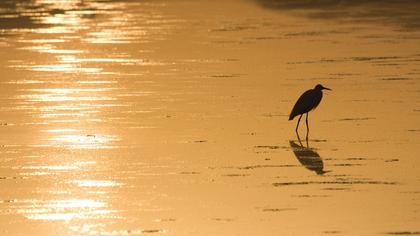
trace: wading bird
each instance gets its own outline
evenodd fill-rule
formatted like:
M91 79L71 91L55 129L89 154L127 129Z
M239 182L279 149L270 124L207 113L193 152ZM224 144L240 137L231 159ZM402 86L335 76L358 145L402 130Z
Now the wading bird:
M323 95L322 90L331 90L331 89L324 87L320 84L317 84L314 89L311 89L303 93L299 98L293 108L289 117L289 120L293 120L296 116L300 115L300 116L297 123L296 130L295 130L298 137L299 137L298 130L299 124L301 119L304 113L305 114L306 112L306 122L307 132L306 139L308 139L309 130L308 121L308 114L309 112L317 107L321 101Z

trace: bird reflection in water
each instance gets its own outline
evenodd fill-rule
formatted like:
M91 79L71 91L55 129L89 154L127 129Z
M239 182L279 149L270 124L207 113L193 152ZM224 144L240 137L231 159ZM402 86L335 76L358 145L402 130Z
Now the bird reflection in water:
M322 170L324 169L324 165L322 159L318 153L313 149L309 148L308 141L306 142L307 146L308 147L304 147L301 142L298 138L299 143L294 142L296 141L290 140L289 143L296 157L301 164L306 168L317 173L318 175L322 175L327 172L327 171Z

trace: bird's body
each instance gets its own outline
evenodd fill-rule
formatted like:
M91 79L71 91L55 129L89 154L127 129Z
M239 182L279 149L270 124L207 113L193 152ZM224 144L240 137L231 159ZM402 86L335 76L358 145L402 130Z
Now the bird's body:
M298 133L298 129L300 121L302 117L302 115L306 113L307 136L308 137L309 130L308 121L308 112L316 108L320 103L323 95L322 90L326 89L327 90L331 90L331 89L323 87L322 85L318 84L312 89L308 90L301 95L294 106L290 114L289 119L289 120L293 120L296 116L300 115L296 128L296 133Z
M304 114L314 109L318 106L321 101L323 94L321 90L314 89L310 89L301 95L293 108L289 117L289 120L291 120L298 115Z

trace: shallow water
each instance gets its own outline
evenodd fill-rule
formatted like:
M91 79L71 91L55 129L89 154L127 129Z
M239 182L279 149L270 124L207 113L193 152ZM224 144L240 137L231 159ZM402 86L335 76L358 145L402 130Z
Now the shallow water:
M412 235L420 234L420 177L418 152L420 148L420 33L418 0L399 3L372 1L343 1L339 4L313 1L236 0L220 1L41 0L21 1L4 0L0 5L0 235L10 235L137 235ZM310 116L309 144L304 139L306 130L303 121L300 132L303 139L300 144L294 132L295 123L287 120L292 106L301 93L319 83L334 90L325 92L322 103Z

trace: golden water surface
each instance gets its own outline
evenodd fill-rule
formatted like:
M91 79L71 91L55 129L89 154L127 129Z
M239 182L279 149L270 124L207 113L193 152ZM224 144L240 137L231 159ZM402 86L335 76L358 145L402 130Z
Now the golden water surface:
M419 1L381 1L225 0L0 0L0 235L413 235L420 234L420 8ZM301 143L294 132L296 121L287 121L290 111L300 94L319 83L333 90L325 92L320 106L309 116L310 131L308 143L304 139L306 134L305 121L300 126Z

